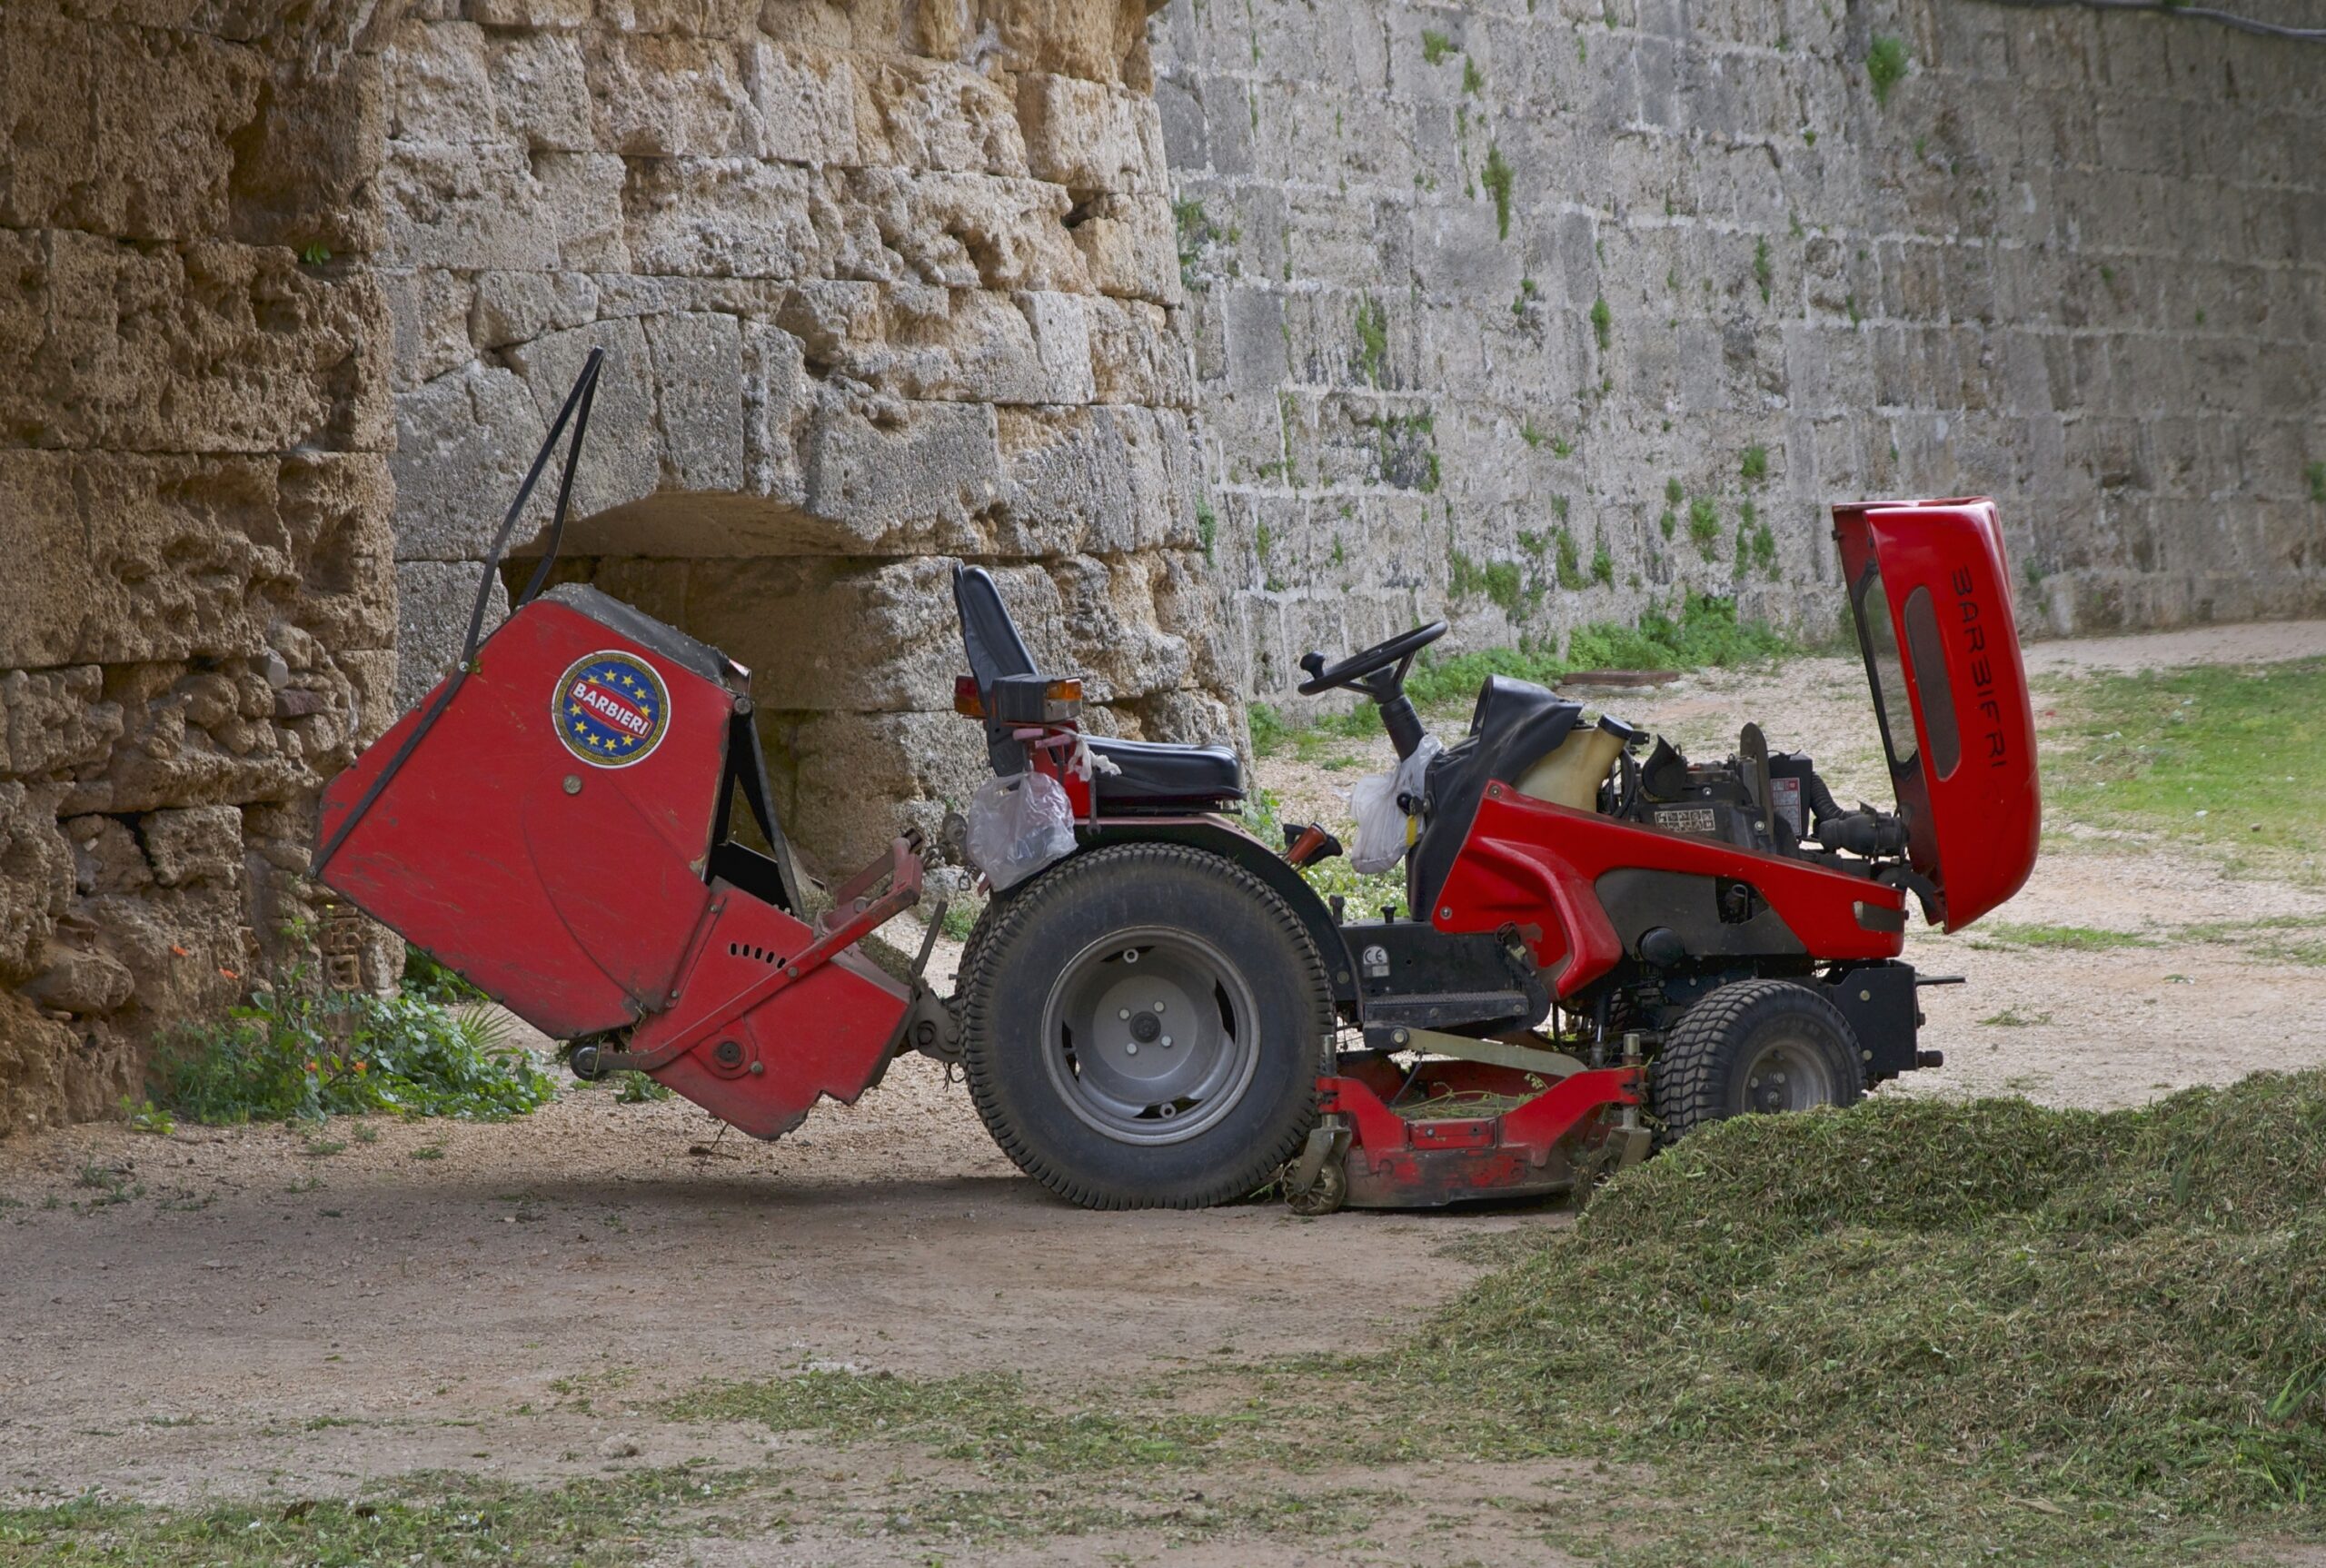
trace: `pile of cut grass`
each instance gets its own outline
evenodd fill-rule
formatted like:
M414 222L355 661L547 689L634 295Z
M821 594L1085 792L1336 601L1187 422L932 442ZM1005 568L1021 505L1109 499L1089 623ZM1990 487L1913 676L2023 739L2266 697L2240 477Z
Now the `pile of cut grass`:
M1554 1452L1650 1461L1687 1505L1660 1511L1665 1528L1600 1544L1612 1561L2198 1561L2240 1536L2326 1533L2326 1072L2308 1072L2189 1092L2137 1110L2102 1114L2044 1109L2022 1101L1875 1100L1849 1112L1738 1119L1707 1129L1610 1184L1573 1229L1483 1280L1390 1365L1396 1379L1466 1423L1482 1451Z

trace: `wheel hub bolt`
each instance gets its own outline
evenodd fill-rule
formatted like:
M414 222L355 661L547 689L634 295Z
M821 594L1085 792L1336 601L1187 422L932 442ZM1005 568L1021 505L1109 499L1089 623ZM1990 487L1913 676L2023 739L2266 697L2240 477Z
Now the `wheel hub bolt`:
M1161 1037L1159 1044L1165 1048L1171 1048L1173 1042L1171 1037L1166 1035Z
M1126 1044L1126 1054L1129 1056L1136 1056L1138 1051L1138 1046L1136 1040Z

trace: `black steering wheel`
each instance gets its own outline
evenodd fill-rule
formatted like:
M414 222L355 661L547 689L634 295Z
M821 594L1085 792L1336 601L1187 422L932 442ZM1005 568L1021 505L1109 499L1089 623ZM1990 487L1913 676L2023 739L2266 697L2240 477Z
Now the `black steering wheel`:
M1424 740L1423 724L1402 687L1415 657L1424 648L1446 634L1446 622L1437 620L1367 648L1328 668L1321 653L1311 651L1298 661L1310 677L1296 689L1302 695L1312 696L1334 689L1353 689L1374 700L1399 759L1410 757Z
M1362 650L1327 668L1320 652L1311 652L1302 657L1298 664L1311 677L1296 689L1302 695L1316 695L1333 689L1356 689L1379 700L1400 690L1411 660L1421 650L1444 636L1449 628L1443 620L1422 625ZM1367 679L1397 666L1395 679L1377 690Z

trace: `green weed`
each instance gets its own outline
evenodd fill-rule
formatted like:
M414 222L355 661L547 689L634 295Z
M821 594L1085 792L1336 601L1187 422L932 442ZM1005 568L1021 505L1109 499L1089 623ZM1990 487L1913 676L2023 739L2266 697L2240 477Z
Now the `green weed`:
M1866 66L1877 104L1885 106L1891 91L1908 74L1909 55L1903 41L1895 35L1878 35L1872 41L1866 61Z
M1510 229L1513 171L1499 152L1498 144L1491 146L1479 181L1495 199L1499 239L1507 240Z
M2135 932L2060 924L2018 924L2007 922L1983 922L1977 928L1981 937L1999 944L2045 949L2088 952L2153 946L2152 939Z
M529 1112L552 1097L555 1085L522 1050L505 1046L490 1018L476 1011L457 1011L415 996L307 992L293 978L231 1011L224 1023L184 1029L161 1042L153 1068L154 1099L175 1114L205 1124L304 1119L374 1112L500 1120Z
M1612 313L1605 297L1595 298L1590 313L1590 319L1599 350L1604 353L1610 350L1612 340Z
M1425 29L1421 35L1421 48L1426 63L1433 66L1441 64L1446 56L1456 50L1447 35L1434 29Z

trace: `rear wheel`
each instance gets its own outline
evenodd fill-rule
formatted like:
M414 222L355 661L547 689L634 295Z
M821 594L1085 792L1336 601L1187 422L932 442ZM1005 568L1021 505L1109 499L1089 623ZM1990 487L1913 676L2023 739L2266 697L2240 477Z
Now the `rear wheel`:
M1667 1143L1699 1126L1732 1116L1854 1104L1864 1095L1865 1084L1859 1043L1846 1020L1826 997L1804 985L1763 978L1716 988L1679 1019L1655 1059L1653 1084L1654 1107Z
M1065 1197L1089 1207L1199 1206L1238 1197L1264 1185L1297 1146L1315 1119L1316 1085L1333 1015L1322 966L1293 912L1265 885L1222 858L1181 846L1148 843L1112 846L1069 859L1010 897L965 964L964 1067L974 1103L999 1146L1026 1172Z

